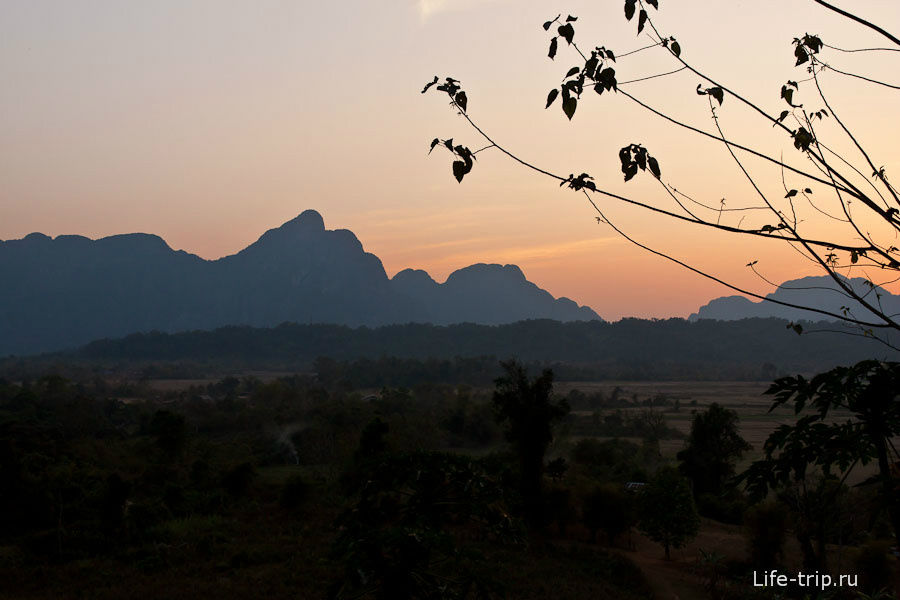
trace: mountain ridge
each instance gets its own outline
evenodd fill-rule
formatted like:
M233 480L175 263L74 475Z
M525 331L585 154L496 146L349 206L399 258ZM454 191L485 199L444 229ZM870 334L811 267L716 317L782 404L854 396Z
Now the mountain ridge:
M0 355L52 351L83 344L95 339L153 330L170 332L238 325L264 327L286 322L371 326L412 322L442 325L467 321L489 325L513 322L529 318L548 318L564 321L600 319L593 310L565 298L558 299L528 280L518 266L479 263L456 271L440 284L424 271L406 269L389 278L379 257L366 251L354 233L346 229L327 230L322 215L307 209L294 218L263 233L255 242L231 255L212 260L171 248L161 236L144 233L119 234L93 240L83 236L32 233L18 240L0 241L0 278L16 283L0 299Z
M849 316L866 317L868 310L857 302L844 295L835 281L830 276L809 276L784 282L766 298L803 306L812 306L840 316L846 311ZM687 320L694 321L701 319L734 320L749 318L778 318L790 321L815 321L828 320L837 321L838 319L818 312L793 308L765 300L753 301L743 296L732 295L716 298L699 308L697 312L690 315ZM900 314L900 297L878 286L872 286L863 278L848 278L838 275L856 293L870 302L880 302L886 314Z

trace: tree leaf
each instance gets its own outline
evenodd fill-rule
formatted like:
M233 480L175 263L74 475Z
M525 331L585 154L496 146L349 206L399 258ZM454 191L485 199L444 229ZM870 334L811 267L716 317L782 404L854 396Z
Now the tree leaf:
M645 25L648 16L645 10L641 8L639 15L638 29L637 31L639 35L641 33Z
M577 17L576 16L568 15L566 21L567 23L577 21Z
M543 23L543 29L546 31L548 31L553 22L551 21L545 21L547 22Z
M636 175L638 171L638 166L636 162L630 162L629 164L623 165L622 170L625 175L624 177L624 181L628 181Z
M810 194L814 193L813 192L810 187L809 189L808 187L804 189L804 193Z
M657 160L653 157L649 157L647 161L649 169L654 176L659 179L661 174L659 166Z
M601 83L606 90L611 90L609 89L617 90L617 84L615 76L615 69L608 67L599 72L597 76L598 83Z
M798 66L808 61L809 59L807 52L802 45L798 44L795 48L794 54L797 59L795 65Z
M639 151L635 153L635 159L638 165L641 170L646 170L647 156L646 152L642 147Z
M438 76L434 76L434 80L431 82L427 83L421 92L423 94L427 92L429 88L438 83Z
M467 104L467 97L464 91L461 91L456 94L454 100L459 106L463 112L466 112Z
M785 196L785 198L790 198L796 196L798 192L796 189L791 189Z
M460 160L458 160L453 162L452 167L453 175L460 184L462 180L466 173L466 163Z
M605 50L605 53L606 57L614 62L616 61L615 55L614 55L613 51L609 50Z
M636 0L625 0L625 6L624 8L626 19L630 21L634 15L636 7Z
M548 95L546 104L545 109L550 107L557 97L559 93L559 89L553 88Z
M430 154L433 150L440 142L439 138L434 138L431 143L430 146L429 153L427 154Z
M572 43L574 36L574 30L573 26L569 23L561 26L558 29L559 35L566 39L567 43L570 44Z
M658 10L658 0L646 0L648 4L654 7L654 9Z
M792 100L793 90L786 86L782 86L781 91L781 97L786 100L786 101L790 106L794 107Z
M823 43L818 36L806 34L803 39L803 44L809 48L813 53L818 53L822 47Z
M565 77L567 78L572 76L580 72L580 68L576 66L577 67L572 67L567 73Z
M724 98L724 90L720 87L716 86L708 89L707 91L709 95L716 99L721 106L723 102Z
M562 106L564 112L569 120L572 119L577 107L577 98L571 96L564 99Z
M804 127L800 127L793 135L795 148L804 151L808 151L809 147L815 140L811 133L807 131Z
M680 57L681 49L679 43L676 41L672 41L671 46L671 50L676 57Z
M557 52L557 37L553 37L551 41L548 54L549 58L554 59L555 56Z

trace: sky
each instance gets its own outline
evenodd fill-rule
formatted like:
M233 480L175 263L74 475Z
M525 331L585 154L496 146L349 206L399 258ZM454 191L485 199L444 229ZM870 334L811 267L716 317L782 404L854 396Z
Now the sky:
M450 138L475 150L487 144L449 105L446 95L418 93L434 75L459 79L468 96L468 115L506 150L555 174L589 172L603 189L661 206L674 206L648 174L623 182L616 153L624 144L641 143L660 162L663 180L701 202L732 207L757 204L752 187L720 143L683 131L619 95L585 95L571 123L556 105L545 111L545 99L569 68L583 63L563 42L555 61L546 57L550 36L540 25L558 13L577 15L575 42L584 48L604 45L621 55L651 42L623 17L621 2L521 0L407 0L316 3L284 0L223 1L0 0L0 239L16 239L35 231L96 237L138 231L158 234L172 246L211 259L237 252L270 229L311 208L321 212L329 229L352 229L368 251L380 257L389 276L407 267L424 269L441 282L454 270L478 262L519 264L528 278L552 293L592 306L603 318L686 316L710 299L733 292L635 246L595 219L597 214L584 197L518 165L493 148L479 153L473 170L460 185L451 175L451 155L427 149L432 138ZM887 40L808 1L662 1L650 17L661 31L678 39L684 59L775 115L786 107L778 92L785 81L806 78L803 68L794 68L792 37L816 33L827 43L847 49L888 45ZM763 295L773 289L744 265L756 259L759 272L775 283L818 272L784 244L748 240L670 221L607 198L596 198L606 217L637 240ZM897 92L829 72L821 76L830 103L875 161L893 174L900 165ZM694 92L700 77L684 72L622 86L642 101L707 131L714 131L707 98ZM789 139L728 96L717 112L728 136L802 168L809 168ZM834 66L900 84L900 53L842 53L826 49L822 56ZM616 61L619 82L671 71L679 65L657 47ZM866 3L835 2L896 31L900 28L900 2L879 0ZM778 199L784 195L781 169L741 156L761 188ZM858 155L832 120L824 120L818 136L858 165ZM809 231L831 233L827 219L804 212ZM821 109L810 82L803 82L797 98ZM785 185L798 188L809 183L787 172ZM721 217L736 226L739 212Z

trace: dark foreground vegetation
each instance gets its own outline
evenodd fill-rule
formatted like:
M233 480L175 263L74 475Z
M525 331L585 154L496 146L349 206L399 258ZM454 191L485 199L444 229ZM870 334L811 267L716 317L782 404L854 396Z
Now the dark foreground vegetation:
M430 382L488 385L499 375L498 358L514 356L537 370L551 366L558 379L570 381L609 380L667 380L672 381L747 380L771 381L779 374L799 372L812 373L874 357L897 361L900 355L872 338L836 333L852 331L836 323L804 323L805 334L799 337L787 321L776 319L747 319L739 321L702 321L624 319L614 323L598 321L564 323L548 320L532 320L497 326L466 324L443 326L416 324L353 328L347 326L286 323L274 328L233 327L178 333L142 332L124 338L99 340L68 353L0 359L0 376L33 378L49 371L73 373L100 366L104 369L152 365L146 376L192 378L251 369L318 373L320 377L341 377L353 388ZM318 357L329 357L335 362L314 364Z
M749 448L737 432L737 414L717 404L696 407L689 436L667 426L666 412L677 409L667 399L572 391L564 397L553 393L553 372L529 375L519 362L502 363L494 385L486 387L427 383L370 390L349 388L345 380L290 375L266 383L249 376L164 392L126 381L68 380L54 374L27 381L0 380L0 596L22 598L195 598L199 596L298 598L650 598L668 585L644 575L633 550L636 535L656 543L651 560L673 557L697 598L770 598L786 590L759 590L750 584L752 570L797 567L859 573L859 587L830 597L853 597L857 589L872 593L892 585L892 507L898 496L891 470L872 485L850 488L841 479L845 459L861 461L897 433L896 399L889 395L877 432L866 419L871 403L857 397L852 405L799 388L805 381L781 380L779 402L792 402L802 392L820 415L825 401L839 421L859 424L836 429L829 418L786 427L745 477L756 497L735 486L736 464ZM714 520L744 527L747 552L725 557L701 549L694 559L672 556ZM857 390L873 390L879 363L855 374ZM660 441L682 438L678 458L662 456ZM815 453L810 443L833 449L856 434L857 449ZM819 382L834 393L848 373ZM793 588L787 595L801 598L806 591Z

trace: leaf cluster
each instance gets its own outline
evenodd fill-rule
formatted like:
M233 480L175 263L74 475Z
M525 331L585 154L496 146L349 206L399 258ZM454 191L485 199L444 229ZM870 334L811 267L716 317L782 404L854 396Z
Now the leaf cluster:
M600 95L605 91L617 91L616 72L610 65L616 60L614 52L601 45L590 52L590 56L586 58L583 66L573 66L568 70L560 87L552 89L548 94L546 101L545 108L549 108L561 94L562 100L562 109L567 118L571 120L577 108L578 101L587 85L592 85L595 92ZM574 28L571 23L578 19L570 15L566 23L558 28L558 32L569 44L573 44ZM551 39L548 55L553 60L557 52L557 36ZM544 22L544 29L547 30L556 20Z
M460 145L454 145L452 138L445 140L434 138L430 144L429 155L440 143L457 158L452 162L452 172L456 180L460 183L467 174L473 169L475 158L474 154L468 147ZM436 90L445 92L451 99L451 104L456 107L465 115L467 107L467 98L466 94L459 85L459 81L447 76L443 84L438 84L439 77L435 76L433 80L425 85L421 92L425 93L434 85Z
M823 46L822 40L816 35L805 34L802 38L794 38L792 43L795 45L794 55L796 58L795 66L798 66L809 61L812 54L818 54Z
M900 403L897 398L900 387L900 363L866 360L849 367L839 367L807 379L801 375L777 379L765 393L776 397L769 411L791 403L798 420L792 425L781 425L770 435L764 446L765 458L756 462L741 476L753 494L762 497L768 490L805 477L810 467L817 467L827 477L846 472L857 464L865 465L876 459L878 445L900 434ZM830 417L835 410L850 411L851 417L835 423Z
M634 16L638 4L638 0L625 0L624 11L627 20L631 20ZM648 19L648 14L644 8L643 9L643 3L638 15L638 26L637 33L640 34L643 30ZM646 0L647 4L651 5L654 9L658 10L658 0Z
M638 144L631 144L620 149L618 154L620 161L623 174L626 182L633 178L639 170L645 170L649 169L653 176L659 179L661 174L660 168L657 160L649 154L645 148Z
M452 164L452 172L457 181L461 183L462 179L472 170L475 158L474 154L468 147L453 144L453 139L441 140L435 137L430 144L429 155L437 145L442 145L457 158Z
M701 90L703 84L698 84L695 92L699 95L708 95L712 97L717 100L720 106L721 106L724 100L724 91L722 87L716 86L706 88Z

